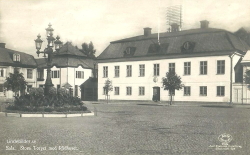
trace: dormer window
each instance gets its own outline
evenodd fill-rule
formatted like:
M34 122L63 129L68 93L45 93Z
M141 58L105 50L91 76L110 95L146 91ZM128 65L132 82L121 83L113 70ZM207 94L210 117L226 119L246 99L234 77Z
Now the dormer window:
M16 62L20 62L20 54L13 54L13 61Z
M148 54L153 54L162 53L166 53L169 45L168 43L164 43L160 44L156 43L154 43L150 45L148 49Z
M195 43L194 42L186 41L186 43L185 41L181 47L181 51L184 53L192 52L195 46Z
M136 47L127 47L125 51L124 52L124 56L133 56L136 50Z
M130 47L126 49L126 53L128 56L131 52L131 48Z

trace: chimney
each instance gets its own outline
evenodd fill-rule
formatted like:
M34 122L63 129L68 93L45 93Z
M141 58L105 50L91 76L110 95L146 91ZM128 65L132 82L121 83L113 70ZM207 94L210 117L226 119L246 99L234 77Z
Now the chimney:
M149 36L151 33L151 28L147 27L145 28L144 29L144 36Z
M5 48L6 43L5 45L5 43L0 43L0 47L3 48Z
M201 23L200 28L204 28L202 29L207 28L208 28L209 23L210 22L206 20L202 20L201 22L200 20L200 25Z
M177 23L173 23L172 25L171 23L171 32L178 32L179 30L179 25Z

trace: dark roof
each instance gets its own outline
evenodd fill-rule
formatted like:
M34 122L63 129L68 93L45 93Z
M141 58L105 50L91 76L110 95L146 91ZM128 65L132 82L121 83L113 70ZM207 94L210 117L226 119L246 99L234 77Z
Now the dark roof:
M233 34L225 30L219 29L210 28L202 29L198 29L184 30L184 31L165 33L160 33L160 44L166 46L158 53L161 57L163 55L182 54L182 48L184 43L188 41L188 42L193 43L194 46L192 50L192 53L208 52L212 52L216 51L218 52L223 51L230 51L228 52L237 51L247 51L250 47L243 41L237 37ZM111 42L109 46L98 56L98 59L102 59L123 58L124 56L124 52L127 47L135 47L136 49L135 53L134 53L133 57L138 57L149 56L149 48L151 44L157 43L158 33L146 36L142 35Z
M52 66L55 66L59 68L68 67L76 67L81 66L84 68L86 68L93 69L94 67L95 60L94 60L90 58L86 57L86 55L81 52L74 46L69 42L63 45L63 46L59 51L54 53L52 61ZM40 68L46 68L47 66L46 59L42 58L43 59L36 59L36 61L39 69Z
M73 46L71 42L68 42L64 44L58 52L56 52L56 55L70 55L81 56L86 57L86 55L74 46Z
M5 48L0 47L0 65L7 66L20 67L35 68L37 65L35 60L33 56L25 53L13 50L12 50ZM14 53L19 54L20 54L20 62L17 62L13 61L13 54L16 54Z

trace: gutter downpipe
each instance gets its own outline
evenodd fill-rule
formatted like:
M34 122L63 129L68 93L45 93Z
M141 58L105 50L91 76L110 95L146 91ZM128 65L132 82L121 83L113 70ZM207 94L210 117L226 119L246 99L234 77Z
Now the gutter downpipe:
M232 68L233 64L232 66L233 60L232 59L234 55L234 52L233 54L229 55L230 59L230 100L229 104L232 104Z

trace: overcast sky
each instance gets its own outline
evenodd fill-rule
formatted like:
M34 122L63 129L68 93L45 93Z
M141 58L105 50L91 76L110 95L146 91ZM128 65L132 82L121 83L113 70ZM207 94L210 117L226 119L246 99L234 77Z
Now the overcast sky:
M182 5L183 11L183 29L199 28L200 21L205 19L209 21L209 27L226 29L233 32L242 27L250 28L250 0L0 0L0 42L6 43L6 48L20 51L35 55L35 47L34 40L40 32L43 40L46 41L45 30L50 22L55 30L54 36L59 35L63 42L71 41L73 45L80 47L82 43L92 41L97 51L98 56L109 44L112 41L143 34L143 27L152 27L152 33L157 33L158 29L158 16L160 20L159 32L166 32L168 27L166 23L166 7L177 5ZM48 44L44 42L42 50Z

